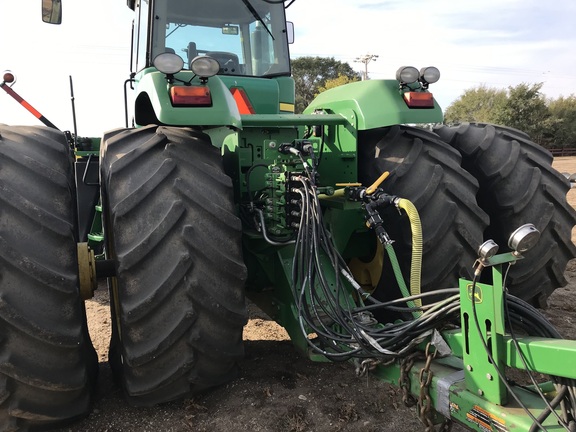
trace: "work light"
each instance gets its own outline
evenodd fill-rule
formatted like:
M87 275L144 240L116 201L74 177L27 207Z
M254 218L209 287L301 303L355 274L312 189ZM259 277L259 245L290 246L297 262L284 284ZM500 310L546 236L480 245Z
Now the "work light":
M425 67L420 70L420 79L422 83L426 85L429 84L435 83L439 80L440 76L440 71L435 67L431 66L429 67Z
M405 84L411 84L418 81L419 77L419 71L415 67L409 66L402 66L397 70L396 74L396 78L400 83Z
M183 69L184 63L183 59L179 56L173 53L161 53L154 58L153 63L156 68L161 72L167 75L173 75L179 72Z
M198 56L192 60L191 65L191 69L195 74L201 78L208 78L213 76L217 74L220 69L220 65L217 60L209 56Z

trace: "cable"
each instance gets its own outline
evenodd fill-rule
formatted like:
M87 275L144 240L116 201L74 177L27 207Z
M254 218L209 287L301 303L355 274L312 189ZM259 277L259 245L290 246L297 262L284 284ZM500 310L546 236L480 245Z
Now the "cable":
M252 193L250 187L250 177L255 168L259 167L263 167L267 169L268 169L268 165L264 163L258 163L253 165L248 169L248 170L245 175L246 184L247 192L251 208L253 208L253 198Z
M291 6L296 0L261 0L264 2L270 4L281 4L285 3L289 1L288 5L285 5L285 8L287 8Z
M271 239L268 235L266 229L264 217L263 212L261 209L256 209L254 210L258 213L261 227L261 231L264 238L269 244L276 246L284 246L286 245L295 243L295 240L277 241Z
M558 415L555 411L555 409L565 397L567 392L567 386L562 386L560 390L553 400L549 403L547 403L547 409L542 412L537 418L537 421L540 423L544 422L551 412L553 412L557 418L562 427L569 431L570 431L569 427L565 423ZM536 430L537 424L535 423L530 427L529 432L535 432Z
M352 354L368 357L387 355L395 356L412 346L410 342L419 336L417 334L428 330L428 327L435 327L437 323L429 325L430 321L443 312L448 312L447 308L441 309L440 313L433 309L429 312L419 321L411 321L398 328L387 326L384 331L365 326L354 318L360 312L355 305L346 304L342 307L342 303L348 303L347 295L343 296L343 292L340 282L336 279L335 295L331 290L326 288L326 282L322 271L317 274L308 272L305 279L298 277L298 263L307 261L302 258L302 251L309 251L315 260L314 265L319 266L323 265L319 262L320 254L315 252L320 244L330 259L332 264L336 270L345 264L329 240L329 233L318 237L317 224L311 226L305 222L309 210L316 207L307 197L310 197L309 188L304 182L304 190L302 194L305 203L302 207L302 224L297 242L298 245L305 244L308 238L312 240L311 249L299 248L296 254L293 280L302 282L299 300L299 306L303 307L300 322L303 329L305 323L322 338L331 338L325 341L325 345L338 351L337 353L329 352L308 341L314 350L319 351L330 358L343 357L348 358ZM342 329L347 330L336 333L323 322L316 308L311 314L307 307L306 297L312 299L310 306L315 306L313 302L318 296L314 290L307 297L304 292L314 286L315 279L319 281L319 287L322 291L322 297L332 301L327 302L328 306L320 304L319 308L333 321L337 322ZM342 351L343 347L333 342L351 342L359 344L362 350L348 347ZM458 313L458 306L452 308L453 313ZM315 319L311 320L312 315Z
M562 397L558 398L558 396L550 403L541 390L536 380L531 372L526 359L518 343L510 317L507 298L508 298L508 290L506 286L506 281L512 263L509 263L505 272L502 284L504 290L504 294L503 298L505 317L509 324L510 336L514 346L534 387L537 393L547 406L547 409L537 417L538 422L543 422L552 412L561 426L568 430L569 430L568 426L565 421L563 421L555 410L556 407L564 397L567 392L567 387L563 384L558 392ZM531 427L530 431L535 430L536 422Z
M356 289L361 294L353 298L354 284L347 280L351 274L346 263L338 251L323 219L323 212L318 195L316 183L318 162L313 149L307 161L302 154L308 152L291 147L288 152L300 160L302 172L287 172L287 193L292 195L299 202L300 212L295 237L292 263L291 288L297 312L298 325L310 349L334 361L348 360L353 357L388 361L403 357L417 349L417 345L428 338L434 330L459 324L460 314L460 289L454 288L412 295L390 301L382 302ZM535 426L543 428L542 423L553 412L564 429L570 420L566 405L573 407L576 393L574 386L562 384L559 391L563 396L550 402L542 394L534 377L529 373L547 408L536 418L521 401L494 360L480 327L476 306L473 301L474 321L483 346L499 377L511 395L532 420ZM546 337L559 337L557 331L528 304L510 295L505 290L504 295L505 316L509 326ZM376 310L392 310L411 313L418 312L412 320L384 324L378 323L371 313ZM427 298L432 295L445 297L440 300L417 308L415 300ZM260 222L267 242L263 211L259 209ZM512 337L528 370L528 365L519 349L516 337L512 330ZM478 276L474 276L472 296L474 298ZM247 171L247 186L251 196L249 178L252 170ZM563 421L556 411L559 405L562 410ZM386 233L380 231L380 235L387 237ZM504 277L504 287L508 269Z
M553 413L554 415L562 426L567 429L567 425L565 423L556 412L540 389L536 380L531 372L524 355L518 343L512 324L510 322L509 326L510 336L514 346L524 366L525 370L531 381L536 391L547 407L548 414ZM503 299L505 316L509 323L510 321L509 316L509 312L506 299L507 289L505 283L508 272L511 266L510 262L507 267L503 281L504 292L505 294ZM543 418L538 417L540 422L544 421L547 416Z
M516 394L508 383L505 377L495 361L488 347L481 330L476 309L476 302L472 300L472 307L474 322L480 339L487 355L494 368L503 384L504 384L508 391L520 406L533 421L533 423L545 431L546 429L528 409ZM475 273L472 283L471 299L475 299L477 281L478 275Z
M381 325L371 316L370 309L377 308L395 307L395 302L383 303L371 298L372 305L364 306L361 298L355 300L350 297L345 276L351 273L332 241L331 233L326 229L323 219L323 214L316 191L316 164L308 165L299 151L293 149L289 152L298 156L304 169L302 174L290 174L290 192L299 196L301 204L299 225L293 259L291 288L296 302L299 325L311 349L333 360L345 360L354 357L367 358L400 357L412 351L416 345L430 335L432 330L454 320L459 315L458 290L445 290L451 297L424 307L411 307L404 309L420 313L418 319L400 323ZM431 295L426 293L399 299L399 301L414 306L410 301ZM307 335L315 333L317 338L311 340Z

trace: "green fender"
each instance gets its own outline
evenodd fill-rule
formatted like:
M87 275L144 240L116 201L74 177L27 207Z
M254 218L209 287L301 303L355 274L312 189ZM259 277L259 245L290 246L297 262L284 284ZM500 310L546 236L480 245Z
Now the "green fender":
M356 126L358 130L366 130L398 124L419 123L441 123L443 119L443 112L438 104L434 99L434 108L409 108L404 101L402 93L399 89L399 83L395 80L367 80L336 87L319 94L303 113L307 114L319 110L331 113L345 113L354 112L356 119Z
M150 111L153 111L156 118L161 124L180 126L196 126L211 127L220 126L231 127L240 129L242 124L237 105L232 95L226 86L218 76L211 77L208 81L207 85L210 89L212 100L212 106L206 107L176 107L172 106L169 95L169 85L164 74L160 73L154 68L149 68L142 71L135 77L136 87L135 117L137 124L142 125L149 123L152 117ZM175 75L177 79L187 82L192 80L192 84L200 84L199 79L190 71L183 71ZM149 120L143 124L139 123L139 119ZM177 80L174 84L180 84Z

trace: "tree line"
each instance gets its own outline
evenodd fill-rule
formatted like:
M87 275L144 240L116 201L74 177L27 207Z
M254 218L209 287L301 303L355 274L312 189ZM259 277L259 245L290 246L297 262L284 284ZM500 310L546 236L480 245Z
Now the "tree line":
M541 92L544 83L524 83L505 89L498 89L481 85L467 90L450 105L446 109L444 115L444 123L449 124L468 122L493 123L518 129L528 134L534 142L548 148L576 147L576 95L562 96L555 99L547 98ZM348 63L329 58L319 57L301 57L292 60L292 72L296 87L296 112L301 113L310 102L321 92L333 87L360 80L360 74L352 69Z
M576 95L564 96L555 99L547 98L541 93L543 83L532 84L522 83L505 90L487 87L483 85L467 90L445 110L444 121L448 124L466 122L476 122L500 124L518 129L528 134L537 143L548 148L576 147Z

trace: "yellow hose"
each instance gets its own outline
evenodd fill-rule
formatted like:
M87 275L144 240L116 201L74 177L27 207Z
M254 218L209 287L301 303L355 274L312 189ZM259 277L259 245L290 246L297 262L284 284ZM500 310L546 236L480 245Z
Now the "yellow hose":
M422 257L422 232L421 223L418 212L414 205L406 199L400 198L395 205L406 212L410 221L412 236L412 258L410 276L410 295L417 295L421 293L421 279ZM421 299L417 299L413 302L419 307L421 306Z

